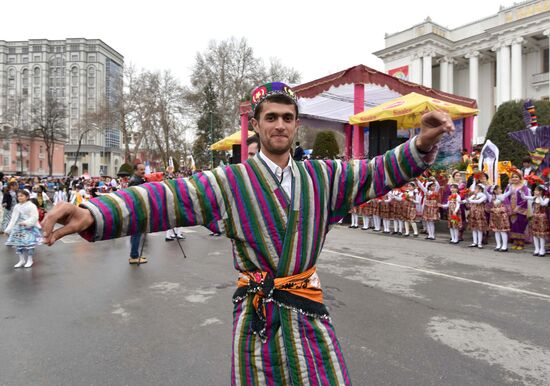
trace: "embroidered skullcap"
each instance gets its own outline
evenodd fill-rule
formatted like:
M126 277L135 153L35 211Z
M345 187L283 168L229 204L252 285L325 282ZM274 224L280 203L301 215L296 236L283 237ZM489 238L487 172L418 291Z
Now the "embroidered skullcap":
M267 98L273 95L279 94L285 96L293 103L297 106L297 98L295 93L289 86L284 83L280 82L270 82L258 87L253 90L251 97L251 106L254 113L256 108Z

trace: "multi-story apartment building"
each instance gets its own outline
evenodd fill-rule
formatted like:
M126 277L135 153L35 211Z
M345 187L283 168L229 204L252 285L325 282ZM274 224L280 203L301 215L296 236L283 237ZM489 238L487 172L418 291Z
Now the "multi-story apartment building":
M550 59L550 0L531 0L513 4L511 7L501 7L497 14L470 23L453 29L446 28L428 18L423 22L403 31L387 34L385 40L385 48L373 54L382 59L389 74L401 76L413 82L477 100L480 113L474 124L473 143L482 143L494 113L500 104L507 101L527 98L538 99L548 99L550 95L549 63Z
M64 157L54 156L54 174L59 175L67 173L75 162L79 173L88 173L93 176L102 175L115 175L122 162L122 148L120 126L116 111L116 103L122 91L123 56L102 41L79 38L62 40L35 39L26 41L0 41L0 123L4 129L1 133L0 171L11 173L21 171L21 162L23 174L47 174L47 167L43 161L40 169L40 153L33 151L35 147L40 150L40 139L28 135L32 127L32 108L39 103L45 104L48 97L57 99L64 107L63 122L66 136L56 144L64 153ZM91 118L94 114L109 117L102 120ZM28 144L22 142L21 137L27 138ZM13 129L20 134L15 137ZM37 165L35 170L31 165ZM32 143L39 143L33 147Z

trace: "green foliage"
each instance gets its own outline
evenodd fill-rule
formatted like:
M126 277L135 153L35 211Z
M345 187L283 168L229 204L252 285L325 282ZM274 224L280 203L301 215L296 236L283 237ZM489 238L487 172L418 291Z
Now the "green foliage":
M132 165L128 164L129 163L125 163L121 165L121 166L118 173L118 176L128 176L133 174L133 169Z
M198 168L203 169L211 166L212 160L212 151L208 149L212 144L224 138L222 120L218 112L217 99L212 83L208 82L204 87L201 95L202 103L202 109L197 121L196 138L192 151L195 162ZM219 160L225 158L223 153L219 152L214 152L214 165L219 165Z
M312 157L318 159L335 159L339 152L339 149L334 132L330 131L321 131L316 136L313 148Z
M468 162L466 162L462 161L452 165L450 169L451 170L466 171L466 170L468 166Z
M507 133L526 129L523 119L523 100L520 101L511 101L503 103L498 109L492 120L487 133L487 139L491 140L500 149L500 160L510 160L515 166L521 166L522 159L529 156L527 148L518 142L509 137ZM550 102L546 101L533 101L535 107L539 125L550 124Z

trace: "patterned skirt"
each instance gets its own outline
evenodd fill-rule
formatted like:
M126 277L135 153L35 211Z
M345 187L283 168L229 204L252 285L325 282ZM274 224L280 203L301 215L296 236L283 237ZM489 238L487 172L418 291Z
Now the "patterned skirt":
M378 200L373 200L370 205L372 209L372 216L380 216L380 201Z
M468 224L471 230L485 231L489 230L488 229L487 219L485 209L485 203L479 204L471 204L471 205L468 217Z
M458 214L454 214L457 204L455 201L450 201L449 204L447 215L448 225L449 229L461 229L463 225L462 217L459 209Z
M390 219L395 220L401 220L402 218L402 207L401 202L396 201L392 201L390 204Z
M416 202L406 201L402 204L403 206L403 213L402 211L403 216L403 220L406 221L412 222L416 220L417 213L416 208Z
M389 219L391 218L390 207L390 203L387 203L383 201L380 201L380 217L384 219Z
M33 248L38 245L42 244L42 232L40 228L36 226L29 228L23 227L18 225L13 228L6 242L6 245L15 247L26 248Z
M426 200L423 211L423 216L422 216L424 221L435 221L439 220L439 209L437 200Z
M373 212L372 201L369 201L362 205L361 210L361 215L363 216L367 216L369 217L373 215Z
M530 228L531 233L533 236L548 239L550 235L550 227L548 219L546 213L535 213L531 219Z
M505 207L501 206L499 207L493 207L491 210L489 226L490 230L494 232L510 232L510 225L509 214Z

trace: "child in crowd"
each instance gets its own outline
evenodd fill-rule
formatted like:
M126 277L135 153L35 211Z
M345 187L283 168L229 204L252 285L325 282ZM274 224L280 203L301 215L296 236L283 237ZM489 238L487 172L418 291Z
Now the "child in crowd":
M483 248L483 233L488 229L487 220L485 209L485 205L487 198L484 185L480 184L475 184L474 193L465 201L469 204L470 208L468 216L468 222L473 234L473 242L469 247L474 247Z
M363 223L362 230L367 230L371 227L370 226L372 215L372 200L370 200L360 205Z
M424 193L423 219L427 231L427 235L426 239L431 240L435 240L435 221L439 220L439 184L434 180L430 180L423 184L419 182L418 185Z
M374 225L374 231L378 233L381 229L380 205L381 200L378 198L374 198L376 199L371 200L372 213L372 217Z
M348 227L351 228L358 228L359 214L360 209L359 206L355 206L354 208L353 206L349 212L351 215L351 225Z
M490 230L495 233L496 246L495 251L504 252L508 252L508 232L510 232L509 210L504 204L504 199L508 196L502 193L502 188L498 185L494 185L492 189L489 226Z
M20 267L30 268L33 264L33 256L35 247L42 243L42 235L40 226L38 222L39 215L37 206L31 202L29 198L30 194L25 190L18 190L17 195L18 204L14 208L10 222L5 230L9 235L6 245L14 247L19 258L19 262L13 268L22 268Z
M533 255L536 256L545 256L545 242L549 239L550 229L547 213L547 208L550 200L547 196L547 188L543 185L539 185L534 188L534 195L532 196L521 193L522 198L533 202L533 215L530 224L530 230L533 238L535 249Z
M462 220L460 211L461 207L461 199L459 193L459 185L453 182L450 186L450 194L447 198L447 203L439 205L442 208L448 209L447 214L448 225L451 239L449 243L455 244L459 244L459 232L462 227Z
M417 210L417 203L418 197L415 191L414 183L410 183L405 186L405 192L401 195L402 205L402 220L404 223L404 229L405 231L404 236L407 237L410 235L409 230L411 226L413 230L413 236L418 238L418 230L416 222Z
M380 201L380 216L382 221L383 229L383 233L387 233L386 234L390 233L390 224L391 212L390 205L391 199L388 192L385 196L384 195Z

